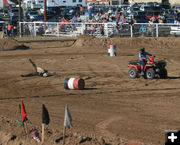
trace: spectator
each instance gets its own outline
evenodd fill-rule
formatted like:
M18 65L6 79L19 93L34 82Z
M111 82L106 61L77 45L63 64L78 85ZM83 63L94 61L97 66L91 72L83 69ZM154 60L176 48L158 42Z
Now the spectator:
M118 9L116 12L116 25L118 25L120 17L120 14Z
M180 24L180 23L177 19L177 17L175 17L174 20L174 24Z
M44 34L43 33L43 28L42 24L39 24L38 29L39 36L40 35Z
M108 13L108 17L110 17L112 13L112 9L110 8L109 7Z
M100 7L98 10L98 15L102 15L103 12Z
M76 15L78 14L74 15L73 19L72 17L72 22L74 23L78 22L78 15Z
M154 34L154 29L153 24L149 23L148 27L147 28L147 35L151 35L153 38Z
M123 7L122 10L122 15L125 16L127 15L127 9L126 11Z
M160 24L164 23L163 22L163 21L160 17L158 20L159 25Z
M3 29L5 38L6 37L8 36L8 28L7 24L4 24Z
M8 27L8 33L7 33L10 38L12 35L12 31L13 27L9 22Z
M107 19L105 18L103 18L103 23L107 23Z
M61 30L64 29L65 30L66 29L66 25L68 24L65 24L70 22L63 17L61 21L59 26L59 30L63 31Z
M94 33L94 26L93 25L89 25L87 28L88 34L93 35Z
M11 36L14 37L14 34L15 26L12 25L11 32Z
M89 18L91 21L92 17L92 6L90 4L88 7L88 12Z
M142 25L140 28L140 32L142 38L143 37L147 30L146 25Z
M152 21L152 23L155 23L156 19L154 15L150 18L150 21Z
M174 10L174 16L176 16L178 12L177 8L175 9Z
M75 10L73 8L69 11L71 18L73 18L75 14Z
M31 23L27 26L29 27L29 31L31 36L34 36L34 32L33 23Z
M95 18L96 22L100 22L100 16L98 16Z
M123 23L126 23L126 17L124 16L122 20Z
M129 25L132 26L133 26L136 21L134 20L132 16L131 15L131 19Z
M84 15L84 8L81 4L80 9L80 15Z

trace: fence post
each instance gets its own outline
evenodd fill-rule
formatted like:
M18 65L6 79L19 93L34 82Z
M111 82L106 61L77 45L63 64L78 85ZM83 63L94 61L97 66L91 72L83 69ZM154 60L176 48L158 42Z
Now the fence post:
M36 36L36 23L34 21L34 36Z
M104 25L104 31L108 38L108 27L106 22Z
M22 31L21 26L21 22L19 22L19 27L20 39L22 36L21 35Z
M57 35L59 38L59 23L57 23Z
M85 24L83 22L81 25L82 29L81 27L82 31L81 33L83 36L85 29Z
M160 36L158 34L159 29L158 31L158 24L156 24L156 37Z
M133 27L134 26L130 25L131 33L131 37L133 37Z

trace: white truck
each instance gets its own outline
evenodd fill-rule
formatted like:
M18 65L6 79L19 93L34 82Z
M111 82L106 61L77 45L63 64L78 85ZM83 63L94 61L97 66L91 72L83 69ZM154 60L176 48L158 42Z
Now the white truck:
M176 26L171 26L170 34L172 35L179 36L180 36L180 24Z

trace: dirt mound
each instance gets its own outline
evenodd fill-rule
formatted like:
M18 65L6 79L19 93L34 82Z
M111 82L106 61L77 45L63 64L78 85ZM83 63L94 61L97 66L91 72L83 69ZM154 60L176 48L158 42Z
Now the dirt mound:
M113 38L97 38L92 36L84 35L80 35L74 44L73 47L80 48L92 48L85 51L94 51L107 50L107 46L110 45L115 45L117 49L121 49L123 51L126 49L130 49L133 51L138 48L145 47L145 48L153 50L154 49L159 49L157 50L162 51L165 49L167 50L179 48L179 38L173 38L173 42L171 38L167 39L163 38L154 38L149 37L141 38L121 38L117 37Z
M18 121L17 120L15 121L9 119L9 118L1 116L0 119L0 123L4 123L4 127L0 127L1 131L0 130L1 137L0 144L3 145L27 145L31 145L35 144L35 140L33 140L31 132L33 131L29 130L28 131L28 136L26 135L22 126L20 126ZM66 144L73 145L73 144L92 145L97 144L102 145L106 145L122 143L126 143L126 140L122 139L118 136L117 137L108 139L102 136L96 136L92 134L91 136L86 135L79 132L73 132L69 130L68 129L66 133L65 140ZM63 134L60 130L46 129L45 132L45 141L44 145L49 145L49 144L53 145L60 144L63 142ZM36 130L39 135L40 141L41 139L41 128L38 126L34 126L33 124L29 123L28 122L28 126L32 129L32 128Z
M73 46L76 47L97 47L98 45L98 48L100 44L101 45L104 39L97 38L89 35L80 35L76 41Z
M10 38L3 38L5 39L1 39L0 42L0 51L15 50L20 49L24 50L22 49L28 49L28 47L23 44L20 44L17 40Z

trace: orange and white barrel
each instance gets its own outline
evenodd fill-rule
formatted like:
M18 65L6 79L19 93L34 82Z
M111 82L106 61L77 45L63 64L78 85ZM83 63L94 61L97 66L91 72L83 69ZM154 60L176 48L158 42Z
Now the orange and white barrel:
M114 45L109 45L108 48L108 56L112 56L110 57L115 56L116 56L116 46Z
M64 88L67 89L71 89L80 90L84 89L85 83L83 79L77 78L66 78L64 81Z

